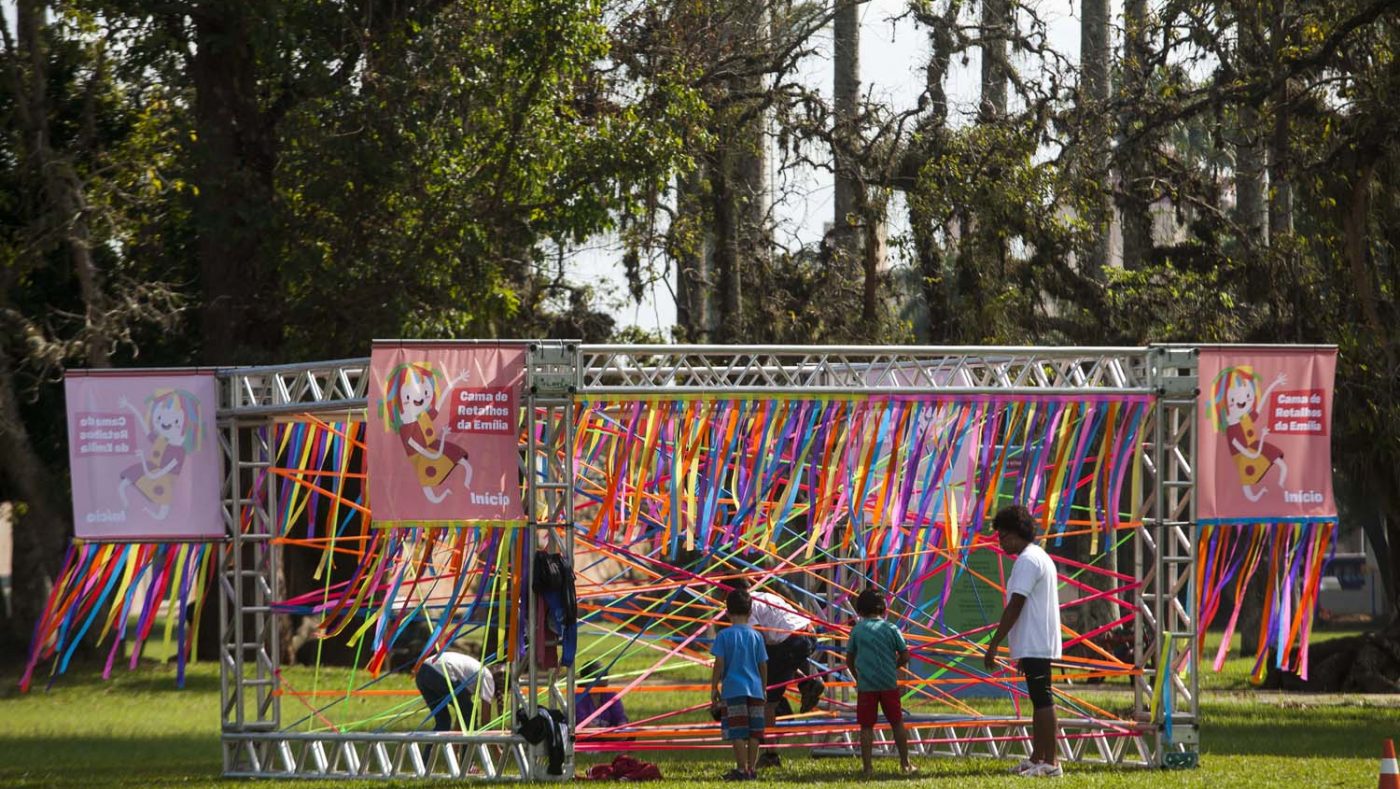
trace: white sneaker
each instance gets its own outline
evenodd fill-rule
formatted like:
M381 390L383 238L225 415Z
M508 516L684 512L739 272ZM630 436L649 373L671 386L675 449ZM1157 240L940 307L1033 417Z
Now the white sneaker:
M1022 760L1019 764L1011 768L1009 772L1016 775L1020 775L1037 766L1039 763L1033 761L1028 758Z
M1028 770L1020 774L1027 777L1044 778L1055 778L1062 777L1064 773L1062 767L1057 763L1053 764L1049 763L1038 763Z

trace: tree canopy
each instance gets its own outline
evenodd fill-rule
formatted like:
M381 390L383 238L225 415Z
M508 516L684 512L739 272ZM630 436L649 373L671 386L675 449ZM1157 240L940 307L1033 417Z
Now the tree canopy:
M569 254L603 235L615 239L632 298L657 285L671 290L678 312L668 336L681 341L1112 344L1164 341L1336 343L1340 348L1334 455L1351 513L1388 527L1391 598L1400 574L1400 111L1400 4L1390 0L1079 3L1080 52L1060 52L1040 4L1021 0L912 0L896 12L925 38L917 100L899 107L864 89L858 41L866 0L716 0L704 3L651 0L18 0L0 30L0 453L0 498L20 501L11 643L23 643L68 534L59 375L68 366L256 363L353 355L378 336L568 336L597 341L628 333L569 272ZM833 183L834 207L821 237L794 239L779 232L781 207L804 202L811 178ZM950 72L976 62L980 81L976 106L959 108L950 93Z

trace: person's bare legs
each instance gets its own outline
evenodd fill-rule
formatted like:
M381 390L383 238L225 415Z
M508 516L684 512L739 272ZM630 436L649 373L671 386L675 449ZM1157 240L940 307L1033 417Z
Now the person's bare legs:
M912 772L914 768L910 760L907 730L902 722L891 724L891 728L892 734L901 763L901 770L904 772Z
M750 776L756 775L758 757L761 749L761 739L757 737L753 737L748 740L748 758L746 770Z
M747 771L748 747L750 740L746 739L731 741L736 761L736 768L742 772Z
M1053 765L1056 761L1057 718L1054 706L1050 706L1040 709L1036 709L1033 714L1033 744L1032 761L1042 762Z
M765 707L766 728L764 732L770 732L775 731L777 703L773 702L766 702ZM769 747L769 752L776 756L777 752L775 748Z
M869 779L873 774L873 767L872 760L873 750L874 730L873 726L869 727L861 727L860 735L860 739L862 762L863 767L862 776Z

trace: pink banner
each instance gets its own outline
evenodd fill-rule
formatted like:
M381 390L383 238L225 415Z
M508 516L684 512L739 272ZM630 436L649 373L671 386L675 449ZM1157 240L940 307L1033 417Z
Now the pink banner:
M507 345L377 342L372 350L369 405L368 456L370 504L374 521L380 525L522 521L519 449L519 397L524 375L525 348Z
M1336 350L1233 348L1203 349L1199 357L1200 400L1198 414L1197 491L1198 520L1204 522L1251 522L1337 517L1332 488L1330 449L1333 388L1336 365Z
M217 389L213 373L152 374L125 372L70 371L65 380L75 537L92 541L164 541L221 539L226 535L222 517L219 456L216 427Z

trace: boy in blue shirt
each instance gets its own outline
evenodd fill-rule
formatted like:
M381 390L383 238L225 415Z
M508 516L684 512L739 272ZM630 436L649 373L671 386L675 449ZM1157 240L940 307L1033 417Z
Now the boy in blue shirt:
M864 778L870 778L873 772L872 759L874 728L877 718L877 707L882 708L894 739L903 772L911 773L917 770L910 762L907 734L903 723L901 702L897 682L898 671L909 662L910 652L898 627L886 619L886 603L882 593L871 587L859 593L854 607L861 618L851 631L847 647L847 664L857 683L857 720L859 727Z
M723 777L727 780L750 780L756 778L756 771L765 722L765 691L767 684L767 651L762 637L749 623L753 600L745 589L733 589L726 597L726 608L731 625L717 634L712 649L714 660L711 684L713 702L723 702L723 738L732 743L737 767Z

